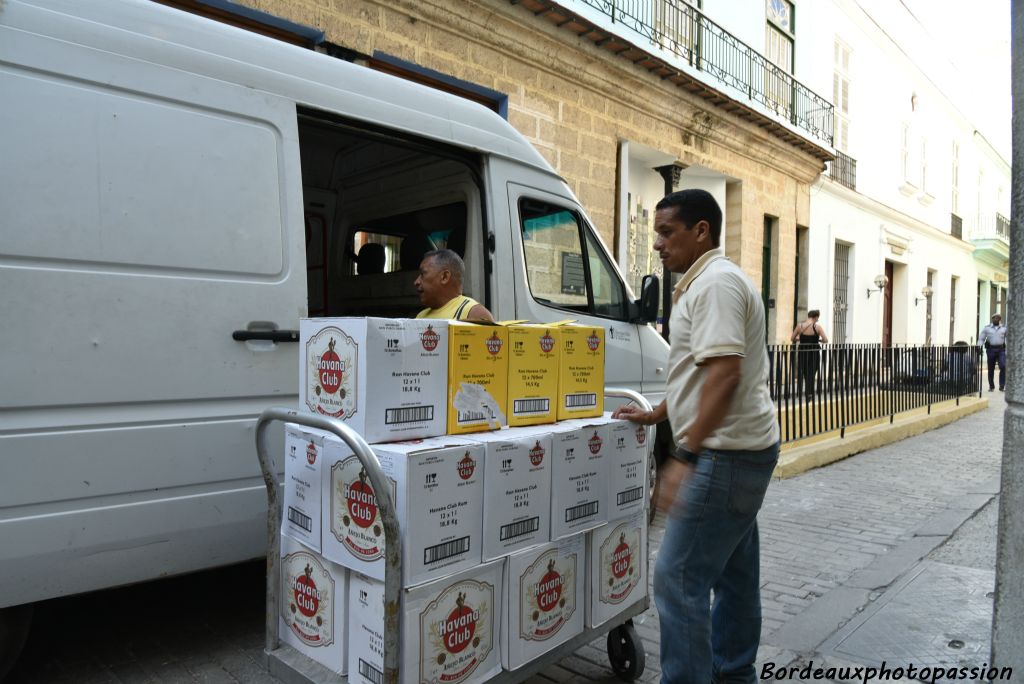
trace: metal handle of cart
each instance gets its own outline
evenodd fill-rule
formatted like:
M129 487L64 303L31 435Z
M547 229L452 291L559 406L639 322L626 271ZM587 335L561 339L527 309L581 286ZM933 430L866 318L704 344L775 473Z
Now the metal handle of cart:
M352 450L365 470L376 494L385 537L384 673L383 684L397 684L398 680L402 543L396 511L385 476L370 445L341 420L281 407L272 407L263 411L256 422L256 449L268 497L265 654L270 658L280 647L279 635L280 613L280 540L282 516L282 505L278 477L267 447L267 434L271 423L280 421L323 430L335 434ZM521 681L572 649L578 648L594 638L594 634L585 632L537 661L511 672L504 672L494 680L495 684L506 681ZM651 404L639 393L625 388L605 388L605 398L623 399L637 404L646 410L651 410ZM303 670L316 672L320 669L304 667L296 658L283 665L298 675L297 681L312 681L314 677L303 674ZM621 616L628 619L647 609L650 601L646 597ZM653 438L646 441L653 446Z

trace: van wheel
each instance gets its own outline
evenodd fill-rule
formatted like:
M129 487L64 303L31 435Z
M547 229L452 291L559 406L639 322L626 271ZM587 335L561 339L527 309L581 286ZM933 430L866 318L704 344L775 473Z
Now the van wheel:
M16 662L27 640L32 620L33 610L32 603L0 609L0 682L4 679Z

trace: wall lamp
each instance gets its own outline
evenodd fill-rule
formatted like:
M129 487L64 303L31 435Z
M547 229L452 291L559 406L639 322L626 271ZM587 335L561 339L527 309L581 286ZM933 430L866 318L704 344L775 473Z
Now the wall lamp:
M880 294L881 294L885 287L888 283L888 277L884 275L877 275L873 280L874 284ZM873 290L870 288L868 288L867 293L867 297L869 300Z
M930 298L933 294L933 290L930 286L926 286L922 288L921 292L922 298L914 298L915 306L917 306L919 301L924 301Z

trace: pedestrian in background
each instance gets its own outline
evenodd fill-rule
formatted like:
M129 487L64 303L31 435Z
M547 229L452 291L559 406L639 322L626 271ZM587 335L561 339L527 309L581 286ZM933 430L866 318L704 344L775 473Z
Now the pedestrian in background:
M706 684L715 680L751 684L758 681L754 666L760 638L761 625L759 536L756 519L780 450L776 412L767 387L768 359L764 340L765 316L759 292L741 269L727 259L719 246L723 212L711 194L702 190L684 190L667 195L656 205L654 246L666 270L684 275L674 290L670 327L670 351L666 399L651 412L632 406L617 409L614 416L649 426L669 418L678 450L659 472L658 506L670 514L654 574L654 595L660 618L662 684Z
M994 375L995 365L998 364L999 370L999 391L1005 391L1005 377L1006 355L1005 345L1006 327L1001 324L1001 314L994 314L991 319L991 323L983 328L979 336L979 345L983 346L986 352L987 359L989 392L994 391Z
M810 397L814 395L816 378L820 365L820 359L821 343L828 344L828 338L819 322L820 310L814 309L808 311L807 319L795 327L791 337L791 341L797 343L798 391L801 396Z

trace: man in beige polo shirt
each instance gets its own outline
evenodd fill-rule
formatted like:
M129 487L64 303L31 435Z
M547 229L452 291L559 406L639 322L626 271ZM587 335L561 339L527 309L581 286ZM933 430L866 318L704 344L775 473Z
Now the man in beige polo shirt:
M648 426L668 418L677 446L676 459L670 459L660 471L658 506L670 514L655 570L654 592L660 618L662 684L707 684L711 682L757 682L754 666L760 636L759 545L756 517L778 457L779 432L775 408L767 389L768 368L764 310L760 296L744 272L725 257L720 244L722 212L714 198L704 190L682 190L666 196L656 205L654 246L667 270L684 274L674 291L670 328L670 352L666 399L652 411L623 406L614 415Z

